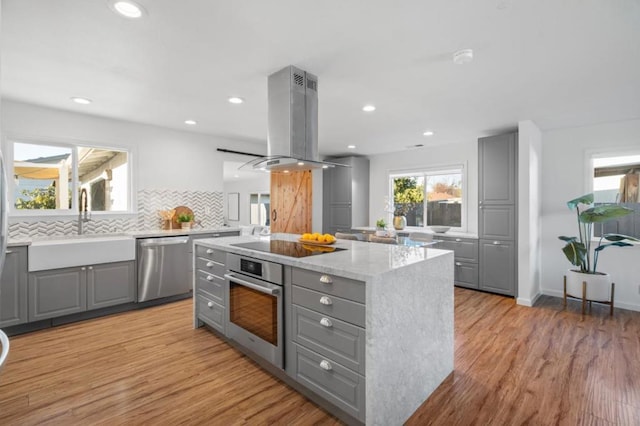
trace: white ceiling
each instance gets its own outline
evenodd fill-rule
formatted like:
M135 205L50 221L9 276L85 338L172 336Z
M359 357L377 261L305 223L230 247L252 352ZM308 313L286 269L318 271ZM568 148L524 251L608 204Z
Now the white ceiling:
M640 117L640 0L408 0L404 1L372 0L218 0L138 0L149 12L144 19L133 21L114 14L105 0L2 0L1 90L4 98L69 110L209 134L237 137L267 143L266 77L290 63L319 76L319 153L333 155L347 153L346 144L357 144L356 153L371 154L400 150L415 144L434 145L464 141L516 126L519 120L532 119L543 129L575 126ZM474 62L455 66L450 55L461 48L474 48ZM90 106L75 105L68 99L76 95L94 100ZM242 96L247 102L238 106L226 102L230 95ZM369 115L360 110L365 103L374 103L378 109ZM199 121L195 128L182 124L187 117ZM428 139L421 134L429 128L437 133Z

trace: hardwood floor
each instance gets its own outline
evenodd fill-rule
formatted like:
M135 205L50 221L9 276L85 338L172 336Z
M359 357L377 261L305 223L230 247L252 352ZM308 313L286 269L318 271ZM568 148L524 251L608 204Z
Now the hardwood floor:
M0 425L72 424L211 424L215 425L258 424L340 424L337 420L264 371L253 362L206 330L191 328L191 300L68 325L12 338L10 357L0 377ZM407 425L580 425L640 425L640 313L616 309L612 319L608 314L608 307L594 304L590 314L581 316L579 303L573 300L565 311L559 299L543 297L535 308L518 307L512 299L461 289L455 289L456 347L455 370L408 421Z

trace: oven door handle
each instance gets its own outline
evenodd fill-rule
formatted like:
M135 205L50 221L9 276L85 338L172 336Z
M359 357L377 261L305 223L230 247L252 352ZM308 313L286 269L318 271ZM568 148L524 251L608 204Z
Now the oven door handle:
M255 290L266 294L273 295L278 295L281 291L278 289L273 289L269 288L256 284L250 282L239 278L233 274L229 273L224 275L225 278L231 281L233 281L239 284Z

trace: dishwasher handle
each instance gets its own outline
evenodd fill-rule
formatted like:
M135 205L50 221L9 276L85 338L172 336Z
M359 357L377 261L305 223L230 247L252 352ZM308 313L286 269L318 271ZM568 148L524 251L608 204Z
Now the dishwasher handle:
M189 240L189 237L173 237L169 238L158 238L154 239L144 240L139 243L140 247L159 247L166 246L183 244L187 244Z

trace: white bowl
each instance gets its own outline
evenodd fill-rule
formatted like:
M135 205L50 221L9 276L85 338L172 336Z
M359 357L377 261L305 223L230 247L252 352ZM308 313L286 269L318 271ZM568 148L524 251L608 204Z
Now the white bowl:
M430 226L431 230L436 233L446 233L452 227L446 226Z

